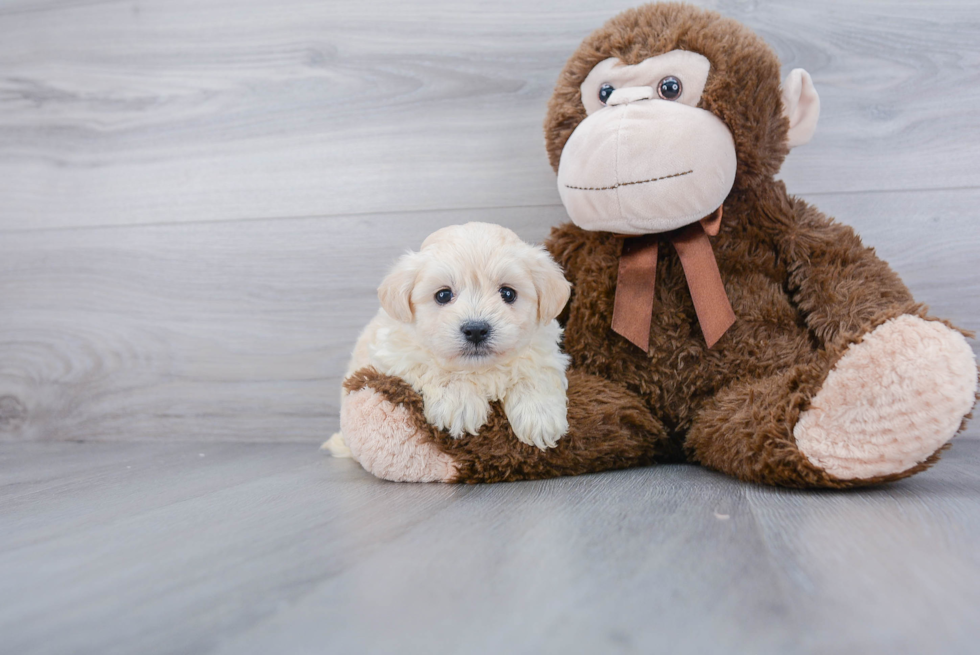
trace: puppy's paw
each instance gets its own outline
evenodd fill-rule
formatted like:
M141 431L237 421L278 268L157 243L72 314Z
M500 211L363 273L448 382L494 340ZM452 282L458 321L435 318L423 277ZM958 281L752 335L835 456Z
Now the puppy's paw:
M564 395L537 397L530 395L518 396L505 403L505 411L511 426L518 439L525 444L532 445L544 450L555 446L560 438L566 434L568 430L566 399Z
M490 409L489 402L484 398L475 395L441 394L433 398L425 396L425 416L427 421L438 428L447 431L453 438L461 438L465 434L476 435L481 427L486 423Z

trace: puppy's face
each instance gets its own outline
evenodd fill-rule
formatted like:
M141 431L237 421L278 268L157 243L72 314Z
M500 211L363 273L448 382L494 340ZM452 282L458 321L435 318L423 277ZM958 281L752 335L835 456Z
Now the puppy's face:
M524 243L511 230L491 224L471 223L441 229L425 240L420 251L403 256L378 290L382 306L389 315L411 326L419 345L449 369L474 369L494 365L529 343L538 327L554 319L568 300L570 287L557 266L544 249Z

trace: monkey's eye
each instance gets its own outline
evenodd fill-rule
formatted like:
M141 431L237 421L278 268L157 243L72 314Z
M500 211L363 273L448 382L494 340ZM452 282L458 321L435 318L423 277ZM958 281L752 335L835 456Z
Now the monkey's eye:
M675 100L680 97L682 90L682 85L679 79L673 76L668 76L661 80L658 86L658 94L662 99L669 100Z
M453 298L453 294L451 290L447 288L443 288L436 292L434 297L436 302L441 305L448 304Z
M615 89L611 84L605 83L599 89L598 97L600 101L605 105Z
M512 288L505 286L500 288L499 292L504 302L508 304L511 304L515 302L517 298L517 292Z

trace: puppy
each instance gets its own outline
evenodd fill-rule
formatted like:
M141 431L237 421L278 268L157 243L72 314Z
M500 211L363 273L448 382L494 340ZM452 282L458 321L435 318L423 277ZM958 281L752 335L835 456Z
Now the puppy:
M426 420L456 438L476 434L487 419L491 401L500 401L518 440L542 449L553 446L567 432L566 401L568 356L559 351L562 330L555 319L568 301L571 289L560 268L543 248L525 243L513 232L501 226L476 222L440 229L425 239L419 252L409 252L400 258L378 289L381 309L359 337L345 377L370 364L380 372L402 378L423 396ZM350 455L339 432L323 445L336 456Z

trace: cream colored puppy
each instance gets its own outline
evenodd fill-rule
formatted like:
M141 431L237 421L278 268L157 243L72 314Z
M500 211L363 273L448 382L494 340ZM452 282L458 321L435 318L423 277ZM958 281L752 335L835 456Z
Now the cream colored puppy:
M562 330L555 319L569 298L570 288L559 267L543 248L526 244L511 230L492 224L470 223L438 230L424 241L419 252L410 252L401 257L378 289L381 309L359 337L345 377L369 364L381 372L402 378L422 395L427 421L457 438L476 434L487 420L491 402L499 400L519 441L542 448L552 447L567 432L566 400L568 356L559 351ZM323 445L336 455L349 454L339 432Z

